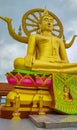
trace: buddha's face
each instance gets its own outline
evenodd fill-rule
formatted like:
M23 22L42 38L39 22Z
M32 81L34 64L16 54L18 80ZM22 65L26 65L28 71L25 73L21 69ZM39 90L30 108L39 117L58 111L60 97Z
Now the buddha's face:
M52 31L53 27L53 21L52 17L48 16L44 16L42 19L42 21L40 27L41 31Z

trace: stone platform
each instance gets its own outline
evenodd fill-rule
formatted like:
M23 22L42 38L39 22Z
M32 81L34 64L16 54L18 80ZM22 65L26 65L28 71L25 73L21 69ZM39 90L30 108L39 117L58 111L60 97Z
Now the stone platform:
M49 114L45 115L30 115L30 118L35 125L40 128L44 128L48 129L52 128L50 129L59 128L68 128L73 127L71 128L77 127L77 115L58 115L54 114L50 115Z

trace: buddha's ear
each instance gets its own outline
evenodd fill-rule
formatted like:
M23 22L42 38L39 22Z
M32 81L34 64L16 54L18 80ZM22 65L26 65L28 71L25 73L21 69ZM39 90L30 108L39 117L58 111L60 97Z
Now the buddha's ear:
M41 24L39 24L39 33L41 33Z
M39 29L41 29L41 24L39 22Z

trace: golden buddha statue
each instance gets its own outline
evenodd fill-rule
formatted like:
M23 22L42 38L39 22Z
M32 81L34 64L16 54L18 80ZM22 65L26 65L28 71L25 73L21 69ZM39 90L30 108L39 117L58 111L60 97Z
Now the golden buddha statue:
M21 31L18 35L12 27L11 23L12 19L5 17L1 17L0 15L0 18L6 22L8 26L8 30L11 36L16 40L23 43L28 43L27 54L24 58L16 58L14 61L14 70L11 72L6 74L7 79L9 83L15 85L14 89L10 92L8 94L6 98L6 102L5 109L6 111L8 107L8 111L10 110L14 111L13 115L13 119L20 119L19 116L19 112L21 112L21 117L23 117L23 115L27 116L33 112L34 113L45 114L45 112L47 113L51 113L53 109L58 110L64 113L71 114L77 114L77 105L76 107L77 101L77 88L76 90L77 84L77 75L73 75L77 73L77 63L69 63L68 56L67 58L66 48L67 48L71 47L73 43L76 36L75 34L69 44L66 44L66 40L64 39L63 38L63 28L60 21L57 17L57 16L50 12L46 10L46 7L43 11L43 9L34 9L30 10L23 15L22 22L22 28L26 35L24 36L21 35ZM60 33L58 35L53 32L56 31ZM59 29L55 29L55 25L59 27ZM34 28L32 29L28 28L27 26ZM37 32L33 35L32 32ZM23 111L27 114L22 114ZM37 13L38 11L38 16L36 15ZM69 101L71 101L71 105L70 103ZM57 23L54 22L56 21Z
M43 17L42 15L41 21L39 25L40 30L39 34L35 33L37 34L31 34L29 37L28 44L27 55L23 58L19 58L15 59L14 64L14 68L16 69L20 69L38 71L46 72L50 73L55 72L60 72L73 73L77 73L77 63L69 63L68 58L66 52L66 51L63 40L62 39L57 37L52 34L53 26L53 17L49 15L48 11L45 8L44 12Z

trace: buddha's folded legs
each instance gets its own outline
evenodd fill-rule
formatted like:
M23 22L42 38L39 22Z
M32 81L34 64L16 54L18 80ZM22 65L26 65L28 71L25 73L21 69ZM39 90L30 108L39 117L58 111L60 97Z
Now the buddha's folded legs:
M57 63L45 62L37 60L33 63L32 68L32 70L37 71L46 72L50 73L55 72L60 72L63 73L61 72L66 73L70 73L77 74L77 63Z
M35 60L32 64L31 68L30 68L27 66L25 66L25 62L24 58L17 58L14 62L14 68L17 69L22 69L27 70L27 68L34 71L45 72L52 73L57 72L70 73L77 74L77 63L57 63L53 62L55 63L50 62L46 62L38 60Z
M53 68L49 69L39 68L36 68L38 69L32 68L33 71L46 72L50 74L53 73L66 73L73 74L77 74L77 67L73 68L70 68L66 69L68 68L64 69L65 68L60 69L56 68L57 69L51 69Z

